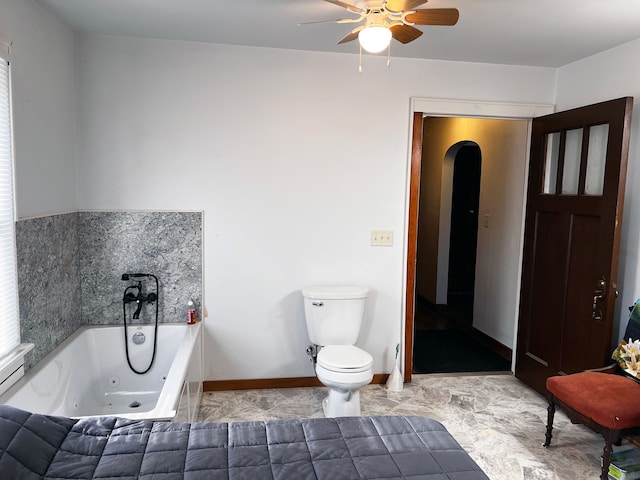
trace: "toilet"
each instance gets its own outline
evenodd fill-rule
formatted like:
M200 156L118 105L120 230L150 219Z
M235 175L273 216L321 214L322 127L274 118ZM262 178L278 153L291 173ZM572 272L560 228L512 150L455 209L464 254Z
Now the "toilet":
M373 381L373 359L370 354L354 345L358 337L363 319L366 300L370 288L361 286L310 286L302 289L307 328L310 341L319 348L316 359L316 374L321 383L328 388L328 396L322 401L325 417L359 416L361 412L359 389Z

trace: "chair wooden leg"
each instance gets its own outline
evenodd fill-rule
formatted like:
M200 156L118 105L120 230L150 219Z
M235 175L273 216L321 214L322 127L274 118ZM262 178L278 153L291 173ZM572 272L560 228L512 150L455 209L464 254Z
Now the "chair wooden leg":
M545 437L545 441L543 445L544 447L548 447L550 444L552 436L553 423L555 411L555 405L552 398L549 398L549 405L547 409L548 416L547 421L546 432Z
M613 452L612 443L609 439L606 439L605 444L603 455L602 466L601 480L608 480L608 473L611 460L612 450Z

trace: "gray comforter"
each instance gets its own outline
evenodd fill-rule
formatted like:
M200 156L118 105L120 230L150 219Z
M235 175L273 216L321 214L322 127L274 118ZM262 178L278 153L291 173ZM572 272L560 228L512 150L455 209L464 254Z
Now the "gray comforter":
M73 419L34 414L0 404L0 479L21 480L111 479L116 480L139 479L149 480L244 479L370 479L487 480L487 477L439 422L421 417L364 417L228 423L158 423L109 417L82 419Z

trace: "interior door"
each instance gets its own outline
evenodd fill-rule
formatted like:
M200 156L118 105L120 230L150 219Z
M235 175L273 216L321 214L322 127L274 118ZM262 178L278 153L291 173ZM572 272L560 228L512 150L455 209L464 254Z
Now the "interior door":
M620 235L629 141L629 132L633 99L627 97L533 119L525 228L521 295L515 375L540 393L544 393L546 378L552 375L577 372L585 369L600 367L609 362L617 278Z

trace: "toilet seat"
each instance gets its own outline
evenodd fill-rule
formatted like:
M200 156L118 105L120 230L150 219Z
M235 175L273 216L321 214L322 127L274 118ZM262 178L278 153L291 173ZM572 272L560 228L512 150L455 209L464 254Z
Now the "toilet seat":
M326 370L338 373L358 373L367 371L371 369L373 364L373 358L369 353L353 345L327 345L320 349L317 356L317 362L319 366Z

